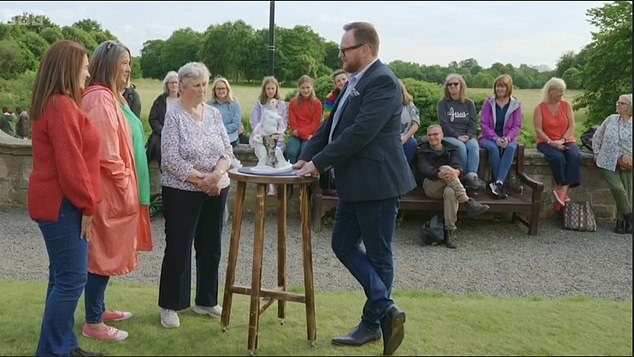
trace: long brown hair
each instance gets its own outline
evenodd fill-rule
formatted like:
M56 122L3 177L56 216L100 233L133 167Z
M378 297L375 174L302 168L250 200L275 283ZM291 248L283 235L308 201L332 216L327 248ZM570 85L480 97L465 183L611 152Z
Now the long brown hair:
M113 40L108 40L103 42L94 50L92 58L89 65L89 70L91 77L89 81L89 85L99 84L108 88L114 93L119 93L125 88L117 88L117 76L119 72L119 62L122 55L127 52L130 57L130 66L132 66L132 57L128 48L125 46ZM121 96L115 95L118 99Z
M273 83L276 87L276 91L273 97L273 98L278 100L280 99L279 88L279 83L275 77L273 76L265 76L263 79L261 87L261 92L259 98L258 98L261 104L266 104L268 100L268 98L266 92L266 87L269 83Z
M81 96L80 81L85 79L80 77L84 56L89 56L89 51L82 45L76 42L67 40L60 40L51 45L42 58L40 66L37 71L33 87L31 105L31 116L32 120L36 120L42 113L46 107L50 98L55 95L59 94L69 96L79 106L81 102Z

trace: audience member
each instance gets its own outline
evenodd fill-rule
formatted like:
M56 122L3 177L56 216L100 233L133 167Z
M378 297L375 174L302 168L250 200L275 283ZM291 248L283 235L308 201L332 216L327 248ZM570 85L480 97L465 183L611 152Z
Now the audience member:
M621 234L625 233L632 234L632 93L620 95L616 104L616 113L607 117L593 135L592 142L595 163L603 174L610 189L617 206L617 218L614 231Z
M74 313L86 282L88 241L92 238L92 218L101 199L101 190L99 161L100 133L80 108L81 93L89 76L88 65L88 51L78 43L64 40L55 42L44 54L35 77L31 106L33 118L33 169L29 178L28 207L30 217L37 222L43 236L49 259L49 276L42 322L36 356L102 356L103 353L86 351L80 348L74 330Z
M128 82L125 89L121 93L131 110L136 116L137 118L141 119L141 114L142 106L140 96L136 90L136 86L130 82L130 78L128 78Z
M507 198L504 183L510 170L518 144L516 138L520 133L522 125L522 115L520 101L512 96L513 84L512 79L508 74L503 74L495 79L493 87L493 96L489 96L484 102L481 113L481 127L480 146L486 149L488 153L491 176L489 187L491 194L496 198Z
M322 104L316 96L313 86L313 79L307 75L302 75L297 82L298 92L295 98L290 101L288 111L288 115L290 130L287 145L287 157L290 163L295 163L305 143L312 138L313 135L320 125L322 112Z
M477 140L475 139L477 127L477 118L475 106L473 101L466 96L467 86L462 76L458 74L449 74L446 78L444 86L444 96L438 103L437 110L438 120L443 130L445 140L457 147L459 159L464 171L463 181L466 188L470 190L479 190L485 188L485 183L478 177L479 157L479 146Z
M420 114L419 109L415 106L412 95L407 90L402 80L399 80L400 87L402 92L403 100L403 109L401 113L401 133L400 137L403 148L408 164L412 165L416 152L417 143L415 135L420 126Z
M556 201L555 210L562 211L566 203L570 200L569 189L579 185L581 173L581 153L579 148L576 144L574 136L575 120L571 106L563 97L567 85L562 79L554 77L546 82L542 90L540 103L535 108L533 117L538 151L542 152L551 168L556 185L553 191Z
M207 103L219 110L222 116L224 126L226 130L232 146L235 147L238 143L239 139L240 129L242 126L242 113L240 104L231 91L231 87L227 79L222 77L214 79L212 86L211 100Z
M99 340L125 340L128 336L127 332L105 324L105 322L125 320L132 316L131 312L106 309L105 292L111 276L128 274L135 269L138 263L137 256L140 211L138 181L135 165L133 138L130 126L121 108L125 100L120 94L127 84L130 71L130 53L128 48L117 42L108 40L97 46L90 61L89 69L91 78L88 87L83 93L82 105L92 123L96 126L102 136L99 158L103 197L103 201L99 205L93 219L93 236L90 242L88 252L88 275L85 291L85 308L86 320L82 330L82 335Z
M2 118L0 118L0 129L9 135L15 137L16 133L16 128L17 118L14 113L12 113L10 109L6 106L2 108L3 115L2 113Z
M260 94L253 107L250 119L251 127L254 131L250 138L250 144L253 148L255 145L254 139L255 129L262 120L265 110L263 109L269 109L279 114L282 119L281 123L284 127L280 129L281 133L285 131L288 125L287 120L287 103L280 99L279 88L279 83L275 77L271 76L267 76L263 78ZM267 190L268 195L276 195L277 193L276 185L270 184ZM277 140L277 145L283 153L285 147L285 141L283 140Z
M20 107L16 107L16 112L18 116L18 120L16 126L16 136L20 138L28 138L31 136L29 126L29 116L28 112Z
M418 167L424 179L423 184L424 194L431 198L443 199L443 212L445 231L445 243L448 248L457 248L457 233L457 212L461 203L465 205L469 215L474 216L485 212L489 209L488 205L482 204L469 197L459 178L462 172L462 168L456 145L444 138L442 127L437 124L432 124L427 129L427 140L420 143L417 150Z
M178 99L178 74L174 71L169 71L164 78L163 83L163 93L158 96L154 101L150 110L149 117L149 121L152 131L146 145L146 151L148 162L155 159L158 164L159 168L161 168L161 133L163 126L166 113L170 110Z
M181 97L166 114L162 137L163 169L161 177L165 222L166 246L161 269L158 304L160 308L160 322L164 328L175 328L180 326L180 320L177 312L190 306L191 290L191 273L192 241L195 248L196 270L195 303L193 313L217 317L221 315L222 309L218 303L218 272L221 255L221 237L223 229L223 214L229 190L229 178L227 172L234 157L228 135L222 123L221 112L204 102L210 74L206 66L198 62L190 62L180 68L178 74Z

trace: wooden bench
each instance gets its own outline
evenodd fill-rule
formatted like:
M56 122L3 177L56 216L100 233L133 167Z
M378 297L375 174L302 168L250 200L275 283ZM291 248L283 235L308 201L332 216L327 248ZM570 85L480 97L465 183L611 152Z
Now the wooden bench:
M524 172L524 147L519 144L516 154L514 165L515 180L510 180L514 172L509 173L505 187L509 196L505 199L494 199L486 190L477 193L474 197L477 201L490 206L489 212L502 213L512 213L512 222L518 220L528 227L528 235L536 235L538 230L542 193L544 189L544 184L527 176ZM422 178L415 161L412 168L417 181L417 187L400 199L400 210L442 211L443 203L441 199L433 199L426 196L422 188ZM321 230L321 219L326 212L336 206L339 198L335 195L326 195L319 186L315 184L312 197L312 227L316 232ZM487 182L490 176L490 172L488 160L488 152L481 147L479 174L481 178ZM465 211L464 205L460 205L459 211Z

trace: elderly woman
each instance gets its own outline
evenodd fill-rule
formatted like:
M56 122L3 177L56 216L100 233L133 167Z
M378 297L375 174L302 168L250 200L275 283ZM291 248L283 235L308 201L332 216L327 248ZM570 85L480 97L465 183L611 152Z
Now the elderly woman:
M457 146L459 159L464 171L463 181L465 187L471 190L477 190L484 189L485 183L478 177L479 157L479 145L476 139L477 121L477 116L474 102L467 97L467 86L464 78L460 75L455 73L447 75L444 86L444 97L438 102L437 109L438 120L442 128L445 135L444 139L455 146Z
M536 135L537 149L544 154L546 160L550 165L556 185L553 191L556 201L555 210L561 211L569 199L569 189L580 185L581 153L573 135L575 126L575 120L573 112L569 103L563 99L566 85L562 79L554 77L545 83L541 93L541 101L534 109L534 126Z
M494 95L487 98L482 108L481 115L481 122L482 132L479 140L480 146L487 149L491 171L491 181L489 185L490 191L494 198L507 198L504 188L504 183L510 170L518 144L515 139L519 135L522 125L522 113L519 99L512 96L513 83L510 75L504 74L494 80L493 91Z
M165 328L175 328L181 326L177 311L190 307L191 281L191 250L193 241L196 251L196 289L194 313L219 317L222 311L218 303L218 271L221 253L221 236L223 228L223 215L230 184L227 172L234 157L228 135L224 127L221 112L204 102L210 74L206 66L198 62L190 62L180 68L178 73L180 97L166 116L162 134L162 172L161 177L165 223L166 245L161 269L159 293L160 321Z
M615 229L616 233L632 234L632 111L632 94L622 94L616 103L616 114L608 116L594 134L592 140L592 147L596 164L603 173L617 205L617 217Z
M163 83L163 93L158 96L154 101L150 110L149 117L149 122L152 132L148 139L146 152L148 161L152 160L156 160L160 168L161 164L161 133L164 123L166 113L178 99L178 74L174 71L169 71L164 78Z

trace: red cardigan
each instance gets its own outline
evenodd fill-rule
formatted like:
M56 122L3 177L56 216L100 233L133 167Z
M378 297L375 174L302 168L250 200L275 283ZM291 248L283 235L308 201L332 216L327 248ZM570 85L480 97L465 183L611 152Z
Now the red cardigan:
M297 130L298 134L297 136L302 140L309 140L319 127L321 123L322 109L322 103L317 99L315 99L312 104L306 100L303 100L301 106L298 99L295 98L290 101L288 110L289 116L290 132Z
M42 114L32 122L32 137L33 169L30 176L28 194L28 207L31 218L35 220L57 221L62 199L66 198L85 215L90 216L95 213L97 205L101 198L100 166L99 162L100 134L80 108L69 96L56 95L50 98Z

